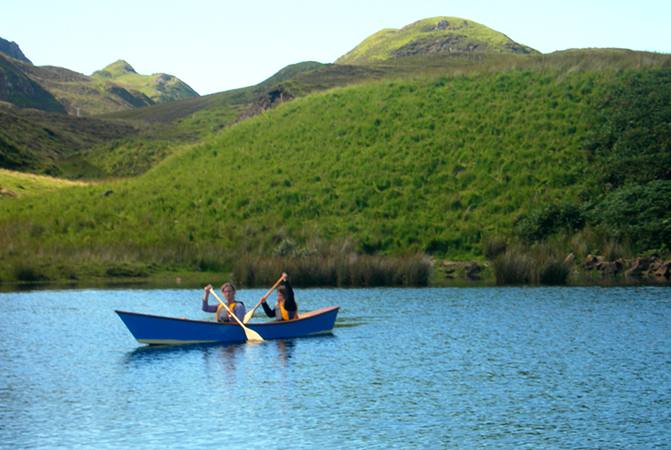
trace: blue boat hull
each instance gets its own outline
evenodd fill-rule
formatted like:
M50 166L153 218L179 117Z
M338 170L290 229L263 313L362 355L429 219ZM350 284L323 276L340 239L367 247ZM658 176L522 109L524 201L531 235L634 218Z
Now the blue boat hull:
M223 343L244 342L246 338L243 329L235 323L221 323L151 315L117 310L116 312L138 342L153 345L164 345L206 343ZM260 334L265 340L290 338L330 333L334 326L339 307L333 306L301 314L298 319L289 321L276 321L257 323L249 323L245 325Z

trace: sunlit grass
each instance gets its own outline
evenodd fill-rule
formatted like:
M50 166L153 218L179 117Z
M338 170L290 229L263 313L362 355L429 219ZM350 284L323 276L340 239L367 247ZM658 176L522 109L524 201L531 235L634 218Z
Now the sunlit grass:
M0 169L0 201L38 195L69 187L90 185L90 183L81 181L75 181L52 177L12 171L4 169Z

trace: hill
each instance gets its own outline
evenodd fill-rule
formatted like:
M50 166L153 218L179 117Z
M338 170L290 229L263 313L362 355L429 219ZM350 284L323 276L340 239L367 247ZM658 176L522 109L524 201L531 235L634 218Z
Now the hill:
M124 61L118 61L95 73L90 77L64 68L52 66L35 66L25 57L16 44L0 39L0 101L5 101L20 107L28 107L51 112L63 112L77 116L89 116L142 107L160 103L198 96L196 92L185 83L174 76L161 73L148 76L137 74L132 67Z
M10 104L0 104L0 167L17 170L54 174L60 174L69 163L68 159L79 152L87 150L103 142L130 136L136 133L136 129L127 124L106 120L91 118L77 118L63 114L43 112L39 110L18 108ZM88 167L87 172L94 174L100 174L94 168ZM80 163L77 170L84 170Z
M454 17L435 17L418 21L399 29L384 29L370 36L352 50L337 60L336 64L369 64L407 56L442 54L480 53L498 53L533 54L538 52L531 48L515 42L505 35L473 21Z
M0 37L0 53L3 53L8 56L13 58L27 63L32 64L32 63L23 53L17 43L6 40Z
M129 90L141 92L148 97L155 103L160 103L178 100L193 97L197 97L198 93L185 83L176 77L172 75L161 73L150 75L140 75L125 61L119 60L92 74L92 78L107 81L112 81L116 84Z
M389 255L417 252L452 257L480 257L485 241L501 236L509 239L521 228L542 239L560 232L579 232L586 223L593 228L574 239L561 235L562 251L601 248L611 235L630 242L637 250L654 249L669 236L664 224L670 223L665 173L607 186L594 174L616 174L623 156L614 156L612 142L626 143L615 136L594 134L594 130L615 130L617 123L660 141L667 119L670 59L666 56L612 51L599 61L583 52L557 54L553 67L545 58L521 68L370 82L295 99L204 139L200 145L184 147L140 177L50 193L42 198L12 199L0 213L2 276L11 278L17 266L30 259L35 271L53 277L99 273L123 265L146 272L163 268L230 270L245 257L327 255L341 251ZM628 230L599 216L600 205L611 205L604 210L631 215L634 203L648 229ZM635 164L648 174L643 161L659 161L667 150L640 146ZM640 113L653 98L661 113L653 122ZM627 195L635 195L638 203L626 202ZM550 205L559 205L558 212L544 210Z
M84 186L85 182L80 182L55 178L46 176L16 172L4 169L0 169L0 202L7 201L10 199L38 195L67 187L78 186Z
M0 53L0 101L8 102L20 107L40 109L45 111L56 112L65 112L65 109L51 93L46 90L39 84L26 75L24 71L18 66L17 61Z

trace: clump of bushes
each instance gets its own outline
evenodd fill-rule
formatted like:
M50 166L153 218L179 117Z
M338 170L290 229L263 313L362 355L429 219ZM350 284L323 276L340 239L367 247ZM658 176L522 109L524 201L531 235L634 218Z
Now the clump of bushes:
M25 262L21 262L16 264L13 269L14 280L15 279L21 282L36 282L49 280L48 279L47 275L38 268Z
M547 238L551 235L561 231L571 232L582 229L585 224L585 217L582 208L571 203L564 203L562 204L551 204L541 208L534 210L529 213L518 218L514 226L515 233L522 240L526 242L534 242L541 241Z

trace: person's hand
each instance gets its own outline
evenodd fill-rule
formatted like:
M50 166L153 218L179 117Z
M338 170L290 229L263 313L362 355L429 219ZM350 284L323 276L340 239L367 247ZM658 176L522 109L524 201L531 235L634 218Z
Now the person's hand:
M267 296L263 296L261 299L261 303L265 303L267 299Z
M212 289L212 285L210 284L208 284L204 289L204 290L207 294Z
M283 280L285 281L289 278L288 277L287 273L283 272L282 275Z

